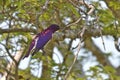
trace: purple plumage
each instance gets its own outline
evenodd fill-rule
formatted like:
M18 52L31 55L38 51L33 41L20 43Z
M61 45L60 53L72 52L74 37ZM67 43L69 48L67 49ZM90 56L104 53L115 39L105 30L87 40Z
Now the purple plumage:
M59 30L59 26L55 24L50 25L47 29L46 29L40 33L38 33L34 39L32 41L30 45L29 49L27 53L23 58L24 60L24 58L29 56L29 54L32 54L32 56L41 49L43 49L44 45L52 38L52 35L55 31Z

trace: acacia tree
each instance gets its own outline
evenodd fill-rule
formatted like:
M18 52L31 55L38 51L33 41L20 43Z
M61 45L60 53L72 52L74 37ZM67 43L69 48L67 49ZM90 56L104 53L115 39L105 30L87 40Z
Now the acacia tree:
M120 13L120 1L112 0L97 1L89 0L90 1L84 0L29 0L1 0L0 7L0 43L0 71L1 79L4 80L20 80L18 79L31 80L38 79L45 80L49 79L62 80L62 79L67 80L76 79L80 80L93 79L100 79L102 80L106 78L100 75L103 74L109 76L105 79L107 80L111 79L112 80L119 80L120 72L120 64L118 67L114 67L110 61L109 58L110 57L112 53L106 53L99 48L95 43L93 39L91 38L101 37L101 40L105 50L106 50L105 44L103 36L106 37L110 36L114 39L115 45L116 50L120 51L119 47L118 38L119 40ZM33 36L46 28L53 23L55 23L59 25L61 29L53 35L53 38L49 42L44 48L46 55L41 55L44 53L40 52L36 53L36 55L32 57L31 58L28 66L25 70L21 70L19 67L20 61L23 61L22 56L26 53ZM94 61L98 62L98 64L92 67L87 71L84 71L84 66L87 61L91 60L91 55L89 55L90 51L92 54L92 59L94 55L97 59ZM33 75L35 74L32 74L31 70L39 70L39 68L42 68L41 76L39 77ZM54 60L54 56L58 53L58 51L61 56L61 58L58 54L58 59L63 59L58 62L57 64ZM75 47L71 46L74 45L73 43L77 38L79 40L78 43ZM103 6L102 6L101 2L105 2L107 7ZM39 63L43 63L41 67L39 67ZM55 49L59 50L55 53L54 49ZM88 76L86 72L90 72ZM82 53L81 52L81 50L85 50ZM32 65L34 65L37 67L32 67ZM70 40L68 41L66 43L66 40ZM85 54L81 56L80 54L81 54Z

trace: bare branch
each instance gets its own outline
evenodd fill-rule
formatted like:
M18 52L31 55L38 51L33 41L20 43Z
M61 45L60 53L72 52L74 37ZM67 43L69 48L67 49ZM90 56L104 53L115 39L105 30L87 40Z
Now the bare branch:
M70 73L72 69L72 68L74 65L77 59L79 52L81 48L81 45L82 41L81 39L78 45L78 49L77 53L74 58L74 60L67 72L64 78L64 80L66 80ZM90 5L86 4L83 0L82 4L83 2L84 4L85 5L89 8L91 9L88 11L86 16L90 15L94 10L95 9L93 5ZM86 29L86 27L85 25L80 33L80 38L82 39ZM76 24L82 19L81 16L78 20L66 26L68 27L72 25ZM75 5L77 4L75 4L70 0L69 1L71 4L72 2L72 5L81 10L78 6ZM87 13L83 11L85 14ZM86 17L86 19L87 19L87 18ZM86 22L87 24L87 21ZM101 34L102 34L102 33L101 32Z
M83 10L78 6L76 5L78 4L76 4L70 0L69 1L73 6L77 8L87 16L91 14L92 14L95 9L95 7L93 5L85 3L84 0L83 1L79 1L80 4L88 6L86 7L91 9L87 12L86 12ZM80 18L79 18L74 22L71 23L67 25L66 26L63 30L64 30L68 27L76 24L80 22L82 18L81 16Z
M101 28L99 27L101 37L103 46L104 48L104 50L106 50L104 41Z
M72 23L67 25L66 27L67 27L77 24L79 22L81 22L79 21L83 18L80 17L80 18L76 20L76 21Z
M5 46L4 46L7 52L9 57L15 62L13 63L18 63L16 61L9 51L8 47L9 37L9 32L6 38L6 42Z
M23 32L31 32L36 33L38 32L34 29L28 28L13 28L11 29L0 29L0 34L6 33L10 33Z
M70 0L68 1L75 7L85 14L87 15L87 13L78 6L76 5L78 4L76 4Z
M72 69L76 61L81 48L81 46L82 40L83 39L81 39L79 43L77 48L78 48L77 52L74 58L73 62L67 72L64 78L64 80L66 80L68 77L70 73L70 72ZM83 36L85 32L86 29L85 26L84 26L80 34L80 37L83 38Z
M95 11L95 6L94 6L91 4L89 4L85 3L85 0L79 1L79 3L83 5L84 5L89 9L90 9L87 13L87 15L91 15L89 14L93 13L94 9Z
M13 60L12 62L9 63L6 68L7 72L6 70L0 80L7 80L8 73L9 72L7 71L12 72L10 71L12 67L16 69L15 74L16 75L17 75L17 78L18 78L18 74L17 74L16 73L18 69L17 66L18 68L18 64L15 64ZM23 49L19 50L21 51L18 51L14 57L14 59L18 62L21 58L23 51ZM16 78L16 76L14 77ZM17 79L15 79L17 80L19 80ZM10 75L10 74L9 73L9 75Z
M79 52L81 48L81 40L78 45L78 50L74 58L73 62L67 72L64 78L64 80L66 80L68 77L70 73L70 72L72 69L77 59Z

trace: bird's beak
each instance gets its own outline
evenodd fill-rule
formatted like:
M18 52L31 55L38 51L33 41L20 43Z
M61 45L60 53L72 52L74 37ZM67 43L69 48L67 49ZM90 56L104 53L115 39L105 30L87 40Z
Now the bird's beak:
M59 32L59 30L55 31L58 32Z

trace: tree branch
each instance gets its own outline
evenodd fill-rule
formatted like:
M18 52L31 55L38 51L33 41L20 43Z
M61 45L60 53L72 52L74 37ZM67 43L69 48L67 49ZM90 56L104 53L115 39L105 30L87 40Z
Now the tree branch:
M0 34L6 33L10 33L23 32L30 32L37 33L37 30L30 28L14 28L10 29L0 29Z
M92 51L93 55L95 55L97 57L98 63L99 61L102 65L106 66L104 65L109 65L113 67L112 65L108 60L104 54L101 53L105 53L101 51L94 43L91 38L87 38L86 40L85 38L85 48L86 48L91 51Z
M10 68L15 68L15 74L14 78L19 78L18 77L18 72L17 74L18 70L18 64L15 64L13 60L12 62L11 62L7 65L6 70L0 80L7 80L8 73L10 75L8 72L11 72L10 70L12 69ZM19 62L19 61L21 58L23 51L23 49L19 50L21 51L18 51L14 57L14 59L17 61L15 62ZM17 80L19 79L15 79Z
M68 77L76 61L80 50L81 48L81 40L78 45L78 50L75 56L73 61L66 74L65 75L64 80L66 80Z

